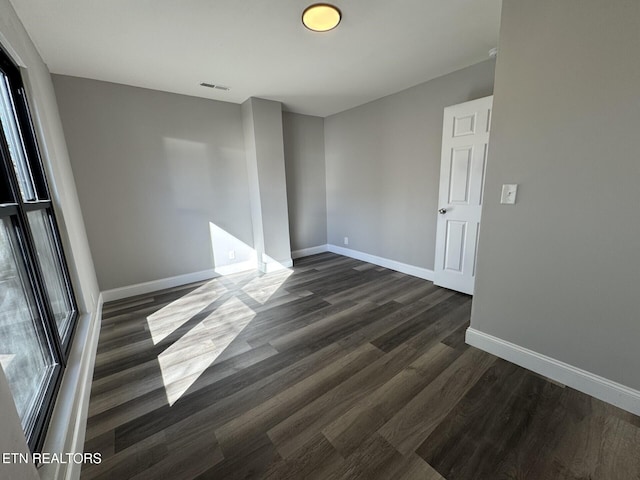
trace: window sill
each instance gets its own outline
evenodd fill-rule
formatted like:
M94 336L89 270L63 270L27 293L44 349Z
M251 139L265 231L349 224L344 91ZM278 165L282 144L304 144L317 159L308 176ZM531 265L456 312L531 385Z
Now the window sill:
M42 451L54 454L82 453L84 444L91 385L101 322L103 300L100 294L96 307L92 313L81 314L77 321L76 330L69 354L68 364L64 373ZM40 465L38 470L41 480L75 479L79 478L81 465L70 463L50 463Z

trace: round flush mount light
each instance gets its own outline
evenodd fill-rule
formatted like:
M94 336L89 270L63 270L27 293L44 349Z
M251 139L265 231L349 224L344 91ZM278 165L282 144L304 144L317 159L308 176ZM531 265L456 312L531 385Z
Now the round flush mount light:
M337 27L341 20L341 13L339 9L333 5L321 3L311 5L305 9L302 15L302 22L306 28L315 32L324 32L329 31Z

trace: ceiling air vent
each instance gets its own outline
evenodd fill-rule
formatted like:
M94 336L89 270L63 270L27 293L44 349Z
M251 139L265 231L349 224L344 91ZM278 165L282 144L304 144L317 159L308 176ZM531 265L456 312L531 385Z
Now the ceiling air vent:
M200 85L204 87L216 89L226 91L230 90L230 87L225 86L221 85L217 85L209 83L203 82Z

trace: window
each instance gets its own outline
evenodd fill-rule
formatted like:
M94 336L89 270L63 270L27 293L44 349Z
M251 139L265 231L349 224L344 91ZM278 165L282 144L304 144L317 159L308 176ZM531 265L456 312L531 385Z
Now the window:
M77 312L51 201L19 70L4 52L0 50L0 326L0 361L8 381L31 451L41 449L73 335Z

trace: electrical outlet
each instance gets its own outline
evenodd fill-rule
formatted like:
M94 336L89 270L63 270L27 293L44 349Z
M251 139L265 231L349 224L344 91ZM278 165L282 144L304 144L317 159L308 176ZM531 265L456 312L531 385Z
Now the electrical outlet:
M349 237L346 237L345 235L344 240L344 245L348 245L349 243Z
M236 257L235 250L230 250L228 253L228 257L230 260L234 260Z
M516 184L503 184L502 188L500 204L515 204L516 200L518 185Z

